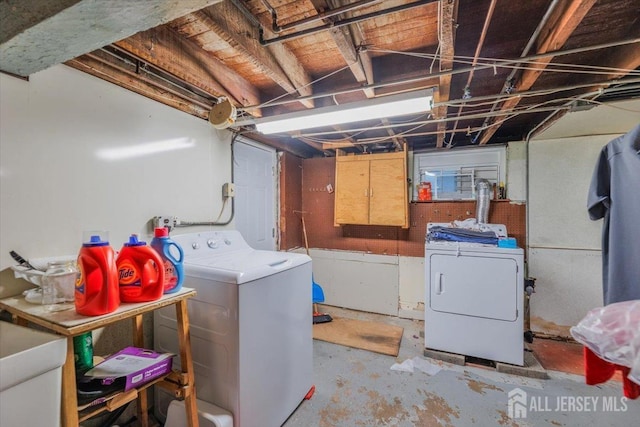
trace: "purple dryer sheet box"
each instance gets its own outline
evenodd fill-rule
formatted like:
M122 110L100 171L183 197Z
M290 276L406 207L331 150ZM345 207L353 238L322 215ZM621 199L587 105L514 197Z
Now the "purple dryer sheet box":
M102 362L91 369L84 375L96 378L111 379L126 377L125 391L138 387L144 384L170 372L172 367L173 353L157 353L151 350L134 347L127 347L122 350L110 356Z

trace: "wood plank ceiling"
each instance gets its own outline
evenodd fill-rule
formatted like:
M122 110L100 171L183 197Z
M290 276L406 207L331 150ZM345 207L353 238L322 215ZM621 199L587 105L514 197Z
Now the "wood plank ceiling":
M239 120L230 129L303 157L333 154L337 148L358 152L393 151L406 142L413 149L491 144L524 139L531 131L539 131L573 108L586 108L597 103L640 96L640 0L393 0L224 0L72 59L67 64L206 120L211 106L226 97L239 110ZM251 119L378 97L423 88L434 88L434 109L426 113L267 136L255 131Z

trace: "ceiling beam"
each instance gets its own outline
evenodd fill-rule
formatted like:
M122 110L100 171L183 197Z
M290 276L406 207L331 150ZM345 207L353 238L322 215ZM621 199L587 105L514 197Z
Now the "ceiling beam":
M359 83L365 85L373 81L373 77L371 60L369 56L365 51L359 52L357 48L363 41L363 37L357 23L349 26L329 29L329 33L334 41L355 79ZM349 4L344 0L310 0L317 11L322 12L330 8L339 8ZM363 89L367 98L371 98L375 96L374 89ZM332 17L322 20L326 24L336 21L336 17ZM361 61L363 55L368 63L368 71ZM350 17L354 15L350 12L345 12L345 16ZM351 32L349 27L353 27Z
M78 70L82 71L166 105L203 119L207 118L210 107L204 100L175 88L168 90L166 82L130 64L119 61L114 57L100 51L95 51L65 62L65 64Z
M540 37L536 45L536 54L541 54L552 51L559 50L566 42L594 5L597 0L572 0L561 3L554 11L554 15L547 22L540 33ZM553 56L538 59L532 69L524 70L515 84L515 92L525 91L530 89L545 69L547 64L553 60ZM499 128L500 124L492 124L496 121L491 120L481 138L479 145L486 145ZM512 109L521 102L521 98L514 98L504 102L501 107L503 111Z
M208 93L218 97L225 96L236 106L258 105L261 101L257 89L243 78L191 41L184 38L166 26L161 26L135 35L115 43L116 46L170 74ZM254 115L258 114L257 110Z
M253 140L274 148L274 149L287 152L302 158L308 158L317 154L316 149L304 144L292 143L293 142L291 138L283 139L269 138L259 132L251 130L241 131L240 134L248 137Z
M405 138L401 136L396 135L396 134L393 129L392 130L391 124L388 119L385 118L380 121L382 122L384 126L389 126L385 128L388 135L392 140L395 147L396 148L401 149L407 142Z
M184 0L178 2L174 0L56 0L33 0L29 1L0 1L0 55L2 62L0 66L2 71L24 77L92 51L134 34L165 23L179 17L222 0Z
M455 51L455 31L459 1L441 1L439 7L439 14L438 18L439 28L439 48L440 56L439 71L444 72L452 70ZM438 89L434 94L434 102L447 102L450 98L451 74L442 74L439 79ZM436 148L443 148L447 127L447 123L441 122L437 124L438 132L436 139ZM433 116L438 119L447 117L447 106L441 106L434 109Z
M262 73L271 79L288 93L293 94L297 93L301 96L307 96L313 94L310 85L311 79L293 55L287 53L286 46L279 49L266 49L259 44L258 37L258 29L231 3L223 2L201 11L198 11L172 22L171 27L185 36L192 39L205 50L214 52L220 49L220 40L240 54ZM300 102L307 108L314 108L314 100L304 100Z

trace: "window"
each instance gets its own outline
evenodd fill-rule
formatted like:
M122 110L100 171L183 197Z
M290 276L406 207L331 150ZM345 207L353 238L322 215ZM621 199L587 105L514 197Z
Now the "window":
M477 147L464 149L433 152L414 153L414 167L412 191L414 200L418 200L418 188L421 183L430 183L433 200L464 200L475 199L475 185L478 179L486 179L492 184L498 185L506 180L505 173L506 146L497 147Z

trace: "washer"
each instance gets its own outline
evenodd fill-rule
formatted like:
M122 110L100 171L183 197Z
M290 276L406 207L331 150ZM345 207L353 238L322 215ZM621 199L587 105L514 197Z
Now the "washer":
M311 259L306 255L296 253L256 250L250 247L237 231L226 230L171 236L184 250L184 286L195 289L198 295L188 300L188 309L197 398L233 413L234 427L281 426L312 388L312 276ZM155 311L154 326L155 350L178 353L175 309L166 308ZM161 419L165 419L168 406L173 397L160 388L156 388L156 414Z
M524 286L523 271L524 253L521 248L508 249L484 244L435 241L427 241L425 248L425 344L426 348L493 360L522 366L524 357L523 318ZM428 224L428 229L433 225L447 225L443 224Z

